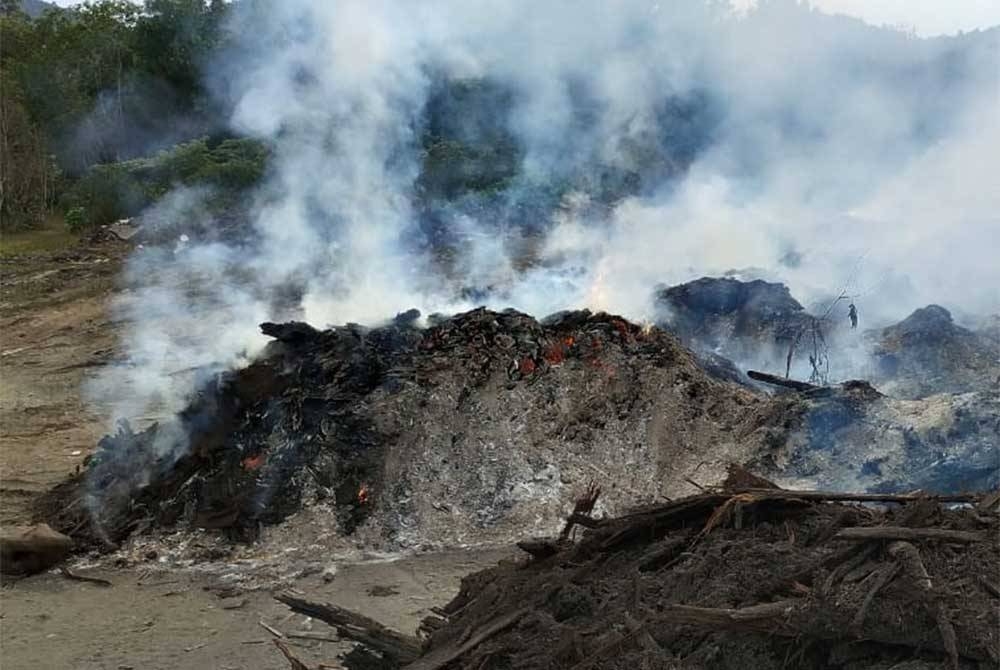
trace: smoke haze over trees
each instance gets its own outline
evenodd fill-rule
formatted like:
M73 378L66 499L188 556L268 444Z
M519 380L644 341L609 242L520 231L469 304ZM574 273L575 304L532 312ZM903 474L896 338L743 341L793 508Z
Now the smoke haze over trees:
M987 240L1000 232L998 190L998 28L933 40L828 15L790 1L761 2L745 14L702 0L549 3L383 2L149 0L143 5L103 0L28 18L6 3L3 18L3 226L31 225L49 208L75 212L74 221L95 225L133 214L162 223L172 236L199 231L189 246L151 250L133 261L129 277L137 287L120 305L137 324L128 347L138 364L126 406L155 395L177 405L191 389L177 387L171 372L199 365L227 367L260 348L257 321L293 316L315 323L374 322L414 306L430 313L487 304L541 314L573 306L611 310L639 320L651 318L653 286L721 274L785 282L806 305L846 292L861 297L865 324L887 323L931 302L947 305L958 319L1000 309L1000 277ZM238 221L235 237L212 231L220 218ZM96 392L122 387L118 370Z

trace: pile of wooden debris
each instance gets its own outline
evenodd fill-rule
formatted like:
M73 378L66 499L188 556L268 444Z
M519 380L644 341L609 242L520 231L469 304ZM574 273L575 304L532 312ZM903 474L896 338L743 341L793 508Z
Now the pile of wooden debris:
M593 487L578 502L561 537L520 543L531 557L468 576L455 600L425 620L417 636L403 635L350 612L287 592L276 597L296 611L326 621L360 645L342 660L352 670L405 667L411 670L531 668L756 668L920 669L997 667L1000 654L1000 495L851 494L783 490L735 468L724 487L606 520L589 516L599 492ZM282 649L297 670L308 668L286 646ZM580 541L571 540L575 528L586 528Z

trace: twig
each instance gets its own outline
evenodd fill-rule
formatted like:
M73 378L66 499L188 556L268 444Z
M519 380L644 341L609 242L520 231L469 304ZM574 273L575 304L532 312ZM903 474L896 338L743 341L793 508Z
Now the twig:
M272 641L289 663L292 669L293 670L313 670L313 669L296 657L288 646L286 642L281 639L276 639Z
M112 587L113 583L106 579L81 575L73 572L68 567L60 567L59 572L65 577L72 580L96 584L105 587Z
M706 487L703 486L695 481L691 477L685 476L683 480L690 484L702 492L706 492Z
M314 640L324 642L339 642L339 639L328 635L307 631L302 631L298 632L294 632L286 634L285 638L292 639L297 639Z
M989 593L990 593L995 597L1000 598L1000 588L986 577L984 575L980 575L979 579L981 583Z
M258 622L260 626L277 638L281 639L286 637L283 633L271 626L266 623L262 620L259 620Z

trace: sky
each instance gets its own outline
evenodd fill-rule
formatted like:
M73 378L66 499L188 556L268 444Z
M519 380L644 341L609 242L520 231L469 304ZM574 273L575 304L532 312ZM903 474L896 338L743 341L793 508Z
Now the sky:
M809 0L810 4L828 13L847 15L860 18L874 25L888 25L910 29L922 36L949 35L962 31L966 32L1000 25L1000 1L996 0ZM757 0L730 0L736 8L744 9L755 4ZM55 5L68 6L79 4L79 0L55 0Z

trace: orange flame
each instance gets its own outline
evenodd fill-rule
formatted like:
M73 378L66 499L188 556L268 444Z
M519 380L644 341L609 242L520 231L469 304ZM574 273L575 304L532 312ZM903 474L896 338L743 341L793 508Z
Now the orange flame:
M575 339L571 336L567 336L560 341L551 344L546 347L543 352L543 356L547 362L554 365L562 363L568 355L568 350L575 344Z
M357 498L359 504L363 505L367 503L369 499L369 488L367 484L362 484L358 491Z
M262 452L254 456L250 456L245 458L241 461L241 465L244 470L250 472L258 470L263 464L265 460L264 452Z

